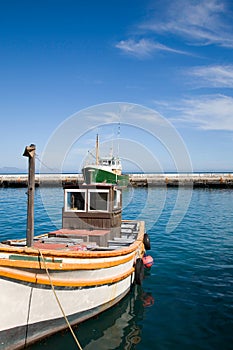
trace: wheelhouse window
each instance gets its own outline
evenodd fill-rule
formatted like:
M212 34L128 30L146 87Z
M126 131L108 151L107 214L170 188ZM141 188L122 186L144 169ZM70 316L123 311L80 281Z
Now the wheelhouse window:
M86 190L72 189L74 190L65 190L65 203L64 208L65 206L65 211L86 211L85 205L86 201Z
M99 211L108 212L109 210L109 191L107 190L94 190L94 189L88 191L88 211Z

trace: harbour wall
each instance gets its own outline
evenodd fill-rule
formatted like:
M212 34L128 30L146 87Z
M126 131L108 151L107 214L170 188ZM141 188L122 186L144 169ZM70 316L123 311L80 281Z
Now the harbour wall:
M153 174L142 174L136 173L134 174L128 174L130 181L129 186L138 187L170 187L187 186L195 188L233 188L233 173L181 173L179 174L175 173ZM35 179L35 186L38 187L46 186L50 187L57 186L61 186L67 184L76 184L84 182L82 174L36 174ZM0 187L12 187L16 188L23 187L27 187L28 183L28 178L27 174L10 174L6 175L0 175Z

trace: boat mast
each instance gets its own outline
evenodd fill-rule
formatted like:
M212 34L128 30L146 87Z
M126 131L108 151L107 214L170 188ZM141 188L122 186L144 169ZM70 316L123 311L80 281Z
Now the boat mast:
M100 164L99 163L99 140L98 135L97 133L96 140L96 165Z
M35 154L36 146L33 144L29 145L31 146L26 146L23 155L24 156L29 158L28 173L28 189L27 193L28 197L27 210L27 232L26 243L29 248L33 245L34 231L34 203L35 181Z

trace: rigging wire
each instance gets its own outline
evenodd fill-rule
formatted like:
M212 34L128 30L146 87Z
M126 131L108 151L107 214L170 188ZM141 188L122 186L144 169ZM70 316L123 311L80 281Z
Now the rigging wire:
M46 168L51 171L56 171L56 169L55 168L51 168L49 167L40 159L38 154L35 154L35 157L40 163L42 165Z

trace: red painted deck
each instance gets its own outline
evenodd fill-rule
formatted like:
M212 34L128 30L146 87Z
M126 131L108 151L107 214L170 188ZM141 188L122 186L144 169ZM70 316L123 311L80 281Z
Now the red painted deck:
M60 230L53 231L48 233L48 236L43 237L39 240L34 242L33 248L51 250L61 250L72 251L87 250L87 246L106 246L110 234L110 230L97 230L75 229L58 229Z
M33 247L33 248L44 249L57 250L61 250L68 249L68 246L65 244L49 243L45 243L38 241L40 242L34 242Z
M69 238L72 236L103 236L111 232L109 231L111 230L94 230L76 229L61 229L54 231L48 233L49 237L55 236L58 237L65 237Z

